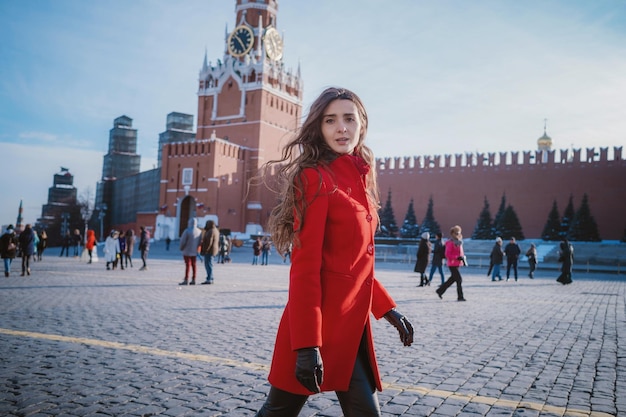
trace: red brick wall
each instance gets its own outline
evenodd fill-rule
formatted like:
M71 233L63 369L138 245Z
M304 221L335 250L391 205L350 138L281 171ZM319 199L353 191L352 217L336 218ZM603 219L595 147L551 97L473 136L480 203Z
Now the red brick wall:
M379 169L379 182L382 204L386 202L388 190L391 189L392 204L397 224L402 225L411 197L419 224L424 217L430 195L433 199L435 217L445 235L451 226L458 224L463 228L465 237L471 236L484 204L484 197L489 201L492 218L496 215L503 194L505 193L507 205L512 205L517 214L526 238L539 238L555 199L561 216L572 194L575 211L579 207L584 194L588 195L591 212L597 222L601 239L618 240L622 238L626 223L626 162L619 157L615 160L607 160L605 151L600 160L593 162L494 164L487 166L462 166L430 167ZM379 160L379 165L389 166L389 161ZM405 160L398 158L395 162L402 164ZM447 164L442 157L441 165Z

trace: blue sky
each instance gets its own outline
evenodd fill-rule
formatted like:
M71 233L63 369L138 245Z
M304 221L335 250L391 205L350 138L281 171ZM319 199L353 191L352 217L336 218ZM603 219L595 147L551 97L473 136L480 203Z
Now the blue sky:
M285 38L284 63L294 70L300 65L305 87L305 108L327 85L350 87L363 98L370 116L369 144L379 157L532 150L543 133L544 118L555 149L623 146L626 142L626 2L619 0L441 1L399 0L391 1L369 0L279 0L278 28ZM132 117L139 136L138 153L142 154L142 170L155 166L159 133L164 131L166 114L176 111L197 115L197 76L206 50L209 60L215 62L224 55L225 31L235 27L235 0L121 0L95 1L71 0L0 0L0 154L2 159L0 224L14 223L20 198L24 200L25 222L36 222L55 173L63 166L71 169L80 195L94 194L113 121L120 114Z

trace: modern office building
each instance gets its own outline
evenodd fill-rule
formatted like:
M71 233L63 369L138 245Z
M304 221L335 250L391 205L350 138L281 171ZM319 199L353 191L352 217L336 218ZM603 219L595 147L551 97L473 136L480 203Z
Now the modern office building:
M96 193L94 216L100 216L99 220L102 225L104 230L110 229L110 225L115 223L111 221L110 208L115 197L114 192L114 184L117 179L132 175L138 174L140 171L141 156L136 153L137 149L137 130L132 128L132 119L124 115L115 119L113 123L113 127L109 132L109 139L108 152L104 155L101 181L97 184ZM105 236L100 236L101 240Z

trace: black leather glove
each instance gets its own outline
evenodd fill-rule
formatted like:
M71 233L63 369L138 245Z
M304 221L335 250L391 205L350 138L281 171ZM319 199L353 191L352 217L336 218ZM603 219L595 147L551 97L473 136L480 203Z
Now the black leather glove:
M458 258L457 256L457 260L462 261L464 260L464 257L463 256L459 256Z
M406 317L394 309L392 309L386 313L383 317L390 323L398 330L400 336L400 340L403 342L404 346L410 346L413 342L414 331L413 327Z
M323 382L323 364L320 352L318 347L314 347L310 348L305 348L297 350L296 369L295 374L298 381L306 388L310 391L316 393L320 393L321 391L320 387Z

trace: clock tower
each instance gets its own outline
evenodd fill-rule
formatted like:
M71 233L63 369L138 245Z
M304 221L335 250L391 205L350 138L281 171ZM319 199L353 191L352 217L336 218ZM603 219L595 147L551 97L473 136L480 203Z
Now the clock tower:
M262 165L270 160L279 158L284 144L293 137L301 121L303 86L299 67L295 72L286 68L283 59L283 38L277 28L278 0L236 0L234 29L225 31L223 56L214 63L208 61L206 52L199 74L196 146L185 149L182 144L171 144L163 151L160 206L163 212L176 205L177 229L182 231L189 217L215 216L220 228L229 228L234 231L244 232L250 229L261 230L265 225L270 211L276 203L275 195L259 185L248 186L249 180L257 176ZM187 196L195 200L184 204ZM187 182L181 186L184 177ZM181 152L188 153L182 158Z
M248 148L258 149L264 161L279 155L281 144L298 126L302 110L302 94L303 86L299 69L294 73L286 69L283 60L283 39L277 29L278 0L263 0L255 1L237 0L235 28L231 31L226 30L224 56L216 64L208 63L206 55L199 75L198 100L198 120L197 139L208 139L214 132L219 137Z

